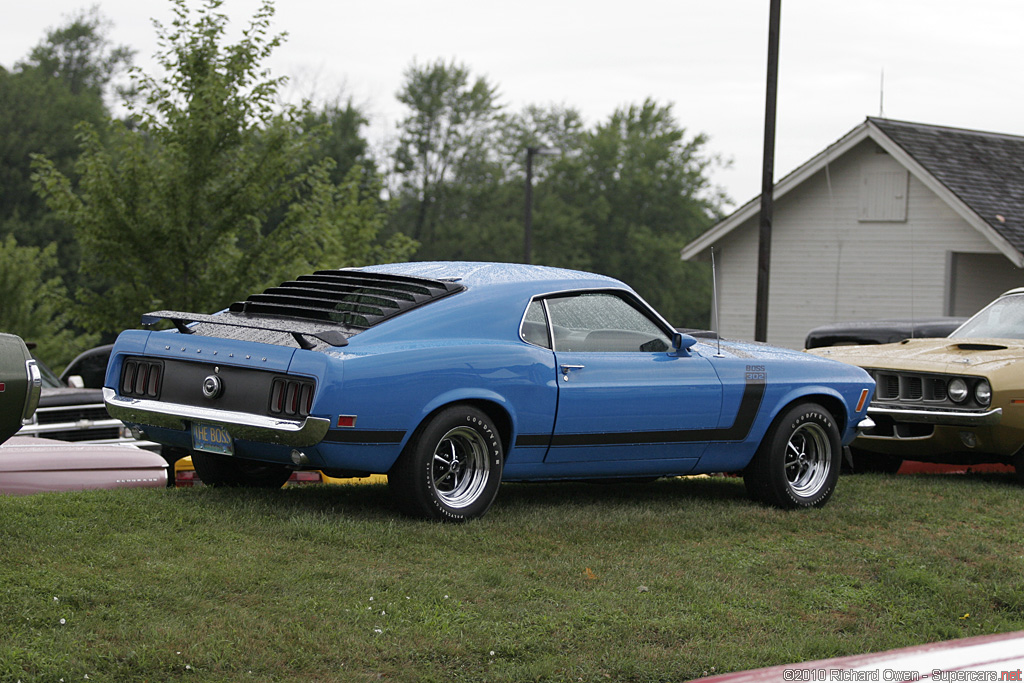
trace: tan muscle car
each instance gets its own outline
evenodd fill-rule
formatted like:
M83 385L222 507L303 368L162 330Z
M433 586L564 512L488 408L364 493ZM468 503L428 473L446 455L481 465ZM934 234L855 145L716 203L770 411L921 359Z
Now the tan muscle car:
M925 462L963 464L1002 463L1014 465L1020 478L1024 479L1024 288L1016 288L1001 295L946 338L912 339L882 345L815 348L810 353L857 365L867 370L876 381L876 392L867 412L876 425L864 432L850 445L855 471L896 471L904 459Z

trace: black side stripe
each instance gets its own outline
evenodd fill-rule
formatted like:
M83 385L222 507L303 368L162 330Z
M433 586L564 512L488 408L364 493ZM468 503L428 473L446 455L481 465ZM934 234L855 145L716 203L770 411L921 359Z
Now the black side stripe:
M405 431L360 430L342 429L329 430L323 441L335 443L385 444L399 444L405 436Z
M746 439L757 415L765 390L765 383L761 381L747 381L734 423L730 427L722 428L687 430L675 430L586 434L561 434L550 437L545 434L520 435L516 440L516 447L545 446L549 440L552 447L565 446L591 446L637 444L742 441Z

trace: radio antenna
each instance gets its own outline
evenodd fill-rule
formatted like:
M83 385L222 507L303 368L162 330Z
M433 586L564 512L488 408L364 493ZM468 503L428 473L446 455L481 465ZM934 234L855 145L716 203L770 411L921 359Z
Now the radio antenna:
M710 249L711 255L713 294L713 303L715 322L714 328L717 341L717 352L715 357L720 358L724 357L721 352L720 318L717 291L717 276L714 252L714 248Z
M885 85L884 72L884 67L881 69L880 82L879 109L879 118L884 118L884 89Z

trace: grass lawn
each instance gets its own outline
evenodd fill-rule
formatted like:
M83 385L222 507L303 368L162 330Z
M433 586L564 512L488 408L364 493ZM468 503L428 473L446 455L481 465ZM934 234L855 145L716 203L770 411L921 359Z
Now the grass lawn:
M305 487L263 492L193 489L98 491L0 498L0 681L440 681L675 681L752 667L863 652L972 635L1024 629L1024 509L1021 490L1010 475L912 476L843 476L834 499L822 510L784 512L749 503L739 478L692 478L641 484L569 484L505 485L488 516L460 527L400 518L390 507L386 485Z

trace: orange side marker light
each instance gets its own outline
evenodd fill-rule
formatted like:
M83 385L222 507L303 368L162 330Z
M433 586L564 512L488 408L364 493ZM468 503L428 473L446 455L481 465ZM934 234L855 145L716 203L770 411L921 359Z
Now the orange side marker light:
M857 404L855 412L859 413L863 408L867 398L868 394L868 389L863 389L860 396L859 400Z

